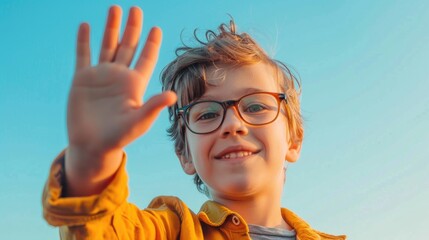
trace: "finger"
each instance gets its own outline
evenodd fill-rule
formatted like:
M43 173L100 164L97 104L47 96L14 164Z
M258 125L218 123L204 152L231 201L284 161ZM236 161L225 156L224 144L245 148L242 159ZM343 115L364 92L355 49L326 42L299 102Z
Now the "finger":
M118 43L121 21L122 11L119 6L112 6L109 10L109 12L105 29L104 34L102 45L99 58L99 63L105 62L109 62L113 60L115 55Z
M88 24L86 23L82 23L79 27L77 40L76 53L76 71L83 68L90 66L90 61L91 63L90 56L90 36L89 38L90 33L90 29Z
M152 97L141 107L139 112L136 116L135 120L138 131L141 134L145 132L152 124L161 111L165 107L173 105L177 100L177 95L173 92L167 91Z
M128 19L127 23L122 39L115 57L115 62L129 66L133 58L139 39L141 33L142 25L143 14L140 8L136 7L132 7L130 10Z
M162 40L162 32L160 28L154 26L151 30L148 36L144 47L138 60L136 64L135 69L143 75L144 80L148 81L153 71L157 61Z

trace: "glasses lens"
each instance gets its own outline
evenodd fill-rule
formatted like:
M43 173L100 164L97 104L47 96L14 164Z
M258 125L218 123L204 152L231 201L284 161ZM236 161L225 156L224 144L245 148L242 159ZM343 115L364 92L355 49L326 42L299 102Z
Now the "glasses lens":
M248 95L240 100L238 108L241 116L243 120L251 124L260 125L268 123L272 121L276 118L278 114L279 106L278 99L274 96L270 94L264 93L258 93L256 94Z
M224 112L222 105L216 102L205 101L207 102L200 102L194 105L188 109L187 118L188 125L191 130L197 133L207 133L213 131L218 128L222 121L223 116Z

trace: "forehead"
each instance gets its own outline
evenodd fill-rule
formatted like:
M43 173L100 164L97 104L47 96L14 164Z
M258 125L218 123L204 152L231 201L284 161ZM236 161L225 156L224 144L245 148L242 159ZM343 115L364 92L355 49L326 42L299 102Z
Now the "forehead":
M176 92L178 95L177 107L182 107L198 100L226 100L237 99L248 93L257 92L284 92L283 79L279 69L267 63L261 62L252 64L236 66L215 64L208 66L200 66L184 72L180 82L176 83Z
M214 66L210 67L207 71L206 82L206 88L204 93L201 98L204 99L215 99L234 98L238 98L245 94L252 92L264 91L265 92L280 92L281 88L279 82L279 78L276 70L272 65L261 62L259 63L235 67L221 66L220 67Z

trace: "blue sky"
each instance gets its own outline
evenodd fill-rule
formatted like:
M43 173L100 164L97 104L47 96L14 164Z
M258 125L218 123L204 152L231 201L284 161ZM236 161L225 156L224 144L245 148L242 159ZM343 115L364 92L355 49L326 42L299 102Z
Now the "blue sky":
M305 140L300 160L288 168L283 204L308 221L314 228L331 233L346 234L352 239L422 239L428 234L429 194L429 69L429 2L422 0L398 1L393 0L331 1L231 1L221 0L211 4L200 1L104 1L3 0L0 4L1 53L0 64L0 149L3 154L0 171L0 231L5 239L57 239L58 230L47 225L42 218L41 193L52 160L67 145L66 124L66 102L74 67L74 47L78 24L83 21L90 22L93 60L97 56L108 8L113 4L122 5L125 16L130 6L139 5L144 11L144 36L151 25L163 28L164 38L159 61L146 95L150 96L160 92L159 72L174 56L174 49L180 45L180 33L185 42L189 42L193 29L212 29L229 20L228 14L233 15L239 30L251 33L272 56L287 63L299 73L303 84L302 109L305 120ZM157 195L178 195L196 212L206 198L196 190L191 178L181 170L165 131L168 123L165 110L149 132L127 147L130 194L129 200L143 208Z

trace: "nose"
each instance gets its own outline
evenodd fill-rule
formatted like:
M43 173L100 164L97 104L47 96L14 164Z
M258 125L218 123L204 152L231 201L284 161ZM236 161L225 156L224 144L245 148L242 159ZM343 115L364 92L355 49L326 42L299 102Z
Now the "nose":
M237 110L236 107L229 107L226 112L224 120L220 128L220 133L222 137L226 137L230 135L245 135L248 133L248 129L245 122L241 119Z

